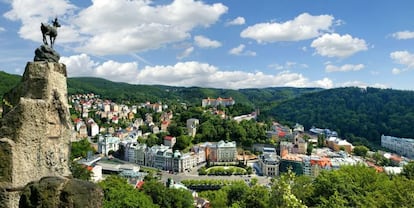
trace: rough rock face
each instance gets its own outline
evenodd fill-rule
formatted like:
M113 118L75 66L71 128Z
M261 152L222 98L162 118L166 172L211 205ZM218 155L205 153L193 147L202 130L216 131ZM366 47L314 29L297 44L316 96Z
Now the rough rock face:
M21 190L30 182L39 180L46 176L70 176L69 163L71 132L72 126L68 109L67 97L66 68L63 64L47 62L29 62L26 67L21 83L9 92L4 95L3 106L3 117L0 124L0 208L7 207L18 207L19 197Z
M79 208L97 208L102 207L103 195L103 191L93 183L76 179L68 179L60 177L45 177L39 181L30 183L25 187L21 195L19 207L30 208L35 208L39 207L48 208L64 207Z
M47 45L41 45L40 47L35 50L35 54L34 61L40 61L55 62L59 62L60 56L54 49Z

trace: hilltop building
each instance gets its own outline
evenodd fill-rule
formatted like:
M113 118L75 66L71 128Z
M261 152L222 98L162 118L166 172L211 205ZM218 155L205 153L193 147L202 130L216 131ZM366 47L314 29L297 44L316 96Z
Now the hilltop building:
M216 99L208 97L207 99L203 99L202 102L202 107L208 107L206 106L216 107L220 105L225 107L227 106L231 106L235 104L235 100L232 97L228 98L223 98L219 97Z

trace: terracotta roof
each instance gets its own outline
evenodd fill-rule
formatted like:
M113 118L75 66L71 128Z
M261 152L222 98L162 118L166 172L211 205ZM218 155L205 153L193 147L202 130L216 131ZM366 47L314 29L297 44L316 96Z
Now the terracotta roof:
M170 141L175 137L171 136L166 136L165 135L164 140L169 140Z

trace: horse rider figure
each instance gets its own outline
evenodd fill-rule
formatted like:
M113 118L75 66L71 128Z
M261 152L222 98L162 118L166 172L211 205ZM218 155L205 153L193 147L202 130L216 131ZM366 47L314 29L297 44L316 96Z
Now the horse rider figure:
M41 30L43 37L43 43L46 45L48 45L48 43L46 38L47 34L50 38L50 44L53 49L53 47L57 34L57 27L59 27L61 26L58 21L57 16L52 22L52 26L41 23Z

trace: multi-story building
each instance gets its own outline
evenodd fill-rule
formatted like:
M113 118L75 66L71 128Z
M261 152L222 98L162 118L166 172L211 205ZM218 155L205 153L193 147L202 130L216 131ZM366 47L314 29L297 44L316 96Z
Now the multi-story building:
M171 148L175 145L176 141L176 137L170 136L165 136L164 139L164 145L169 147Z
M214 162L235 162L237 159L237 150L236 143L235 141L229 142L225 142L222 140L216 143L205 143L204 145L206 149L206 157L209 161Z
M313 177L317 177L322 170L331 170L332 168L332 166L330 158L315 156L307 156L303 157L303 174L306 175Z
M223 98L219 97L216 99L208 97L207 99L203 99L202 102L202 107L208 107L206 106L216 107L220 105L225 106L223 107L230 106L231 106L235 104L235 100L232 97L228 98Z
M197 127L199 124L199 120L194 118L191 118L186 121L187 131L188 129L188 135L194 137L196 134Z
M110 150L114 151L115 153L119 148L120 139L118 137L114 137L110 135L101 136L100 134L98 142L98 152L107 156Z
M194 157L194 153L188 153L182 154L177 150L176 150L173 155L173 171L176 172L183 172L191 169L197 165L196 157Z
M351 153L353 148L352 144L348 142L345 140L340 139L336 137L330 136L326 141L328 147L335 151L338 151L343 150L349 153Z
M381 146L393 151L403 156L413 159L414 157L414 139L406 138L401 138L390 136L381 135Z
M280 160L280 156L277 155L275 150L273 149L275 148L269 148L267 149L272 149L275 151L263 151L263 154L259 156L258 161L258 165L260 169L262 174L265 176L278 176L279 174L279 168Z

